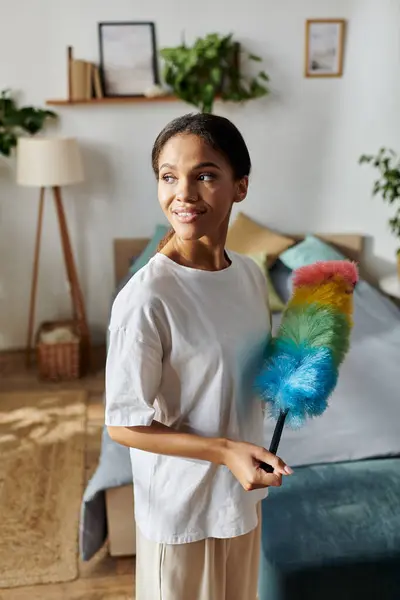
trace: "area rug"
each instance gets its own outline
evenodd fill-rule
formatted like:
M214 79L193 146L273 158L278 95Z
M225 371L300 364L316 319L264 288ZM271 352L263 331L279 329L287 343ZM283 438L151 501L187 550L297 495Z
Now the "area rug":
M83 391L58 391L0 393L0 588L74 580L78 574L78 534L79 512L84 482L86 403L87 394Z

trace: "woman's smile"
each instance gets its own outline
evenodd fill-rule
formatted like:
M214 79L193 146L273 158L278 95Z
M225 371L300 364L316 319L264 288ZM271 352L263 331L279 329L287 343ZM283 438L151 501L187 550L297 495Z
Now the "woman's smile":
M189 208L177 208L172 211L174 217L178 219L180 223L192 223L197 221L204 215L206 211L205 209Z

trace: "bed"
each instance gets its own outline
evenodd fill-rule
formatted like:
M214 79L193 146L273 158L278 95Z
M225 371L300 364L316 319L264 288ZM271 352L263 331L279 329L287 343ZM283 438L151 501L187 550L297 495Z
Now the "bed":
M366 281L362 268L363 237L355 235L331 235L321 237L350 258L360 262L362 277L355 294L355 323L351 350L342 367L340 381L332 399L331 406L322 419L316 420L299 432L285 431L279 452L296 471L295 476L285 479L285 485L271 492L263 507L263 533L259 600L368 599L400 600L400 395L398 391L400 347L400 312L392 303ZM80 553L83 560L89 560L103 545L107 538L112 556L135 554L132 477L128 450L111 441L104 428L99 465L85 491L81 509ZM120 239L114 241L114 261L117 290L126 282L129 263L147 244L147 239ZM291 274L278 260L270 273L282 297L289 298ZM265 421L265 445L271 439L274 423ZM276 328L281 315L275 314L273 320Z

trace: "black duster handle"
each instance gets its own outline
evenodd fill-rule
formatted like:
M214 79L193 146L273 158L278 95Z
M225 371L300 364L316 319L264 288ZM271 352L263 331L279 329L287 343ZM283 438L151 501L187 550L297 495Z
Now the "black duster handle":
M269 450L272 454L276 454L277 452L286 418L288 411L282 411L279 415L275 428L272 440L270 446ZM261 462L260 466L265 472L269 473L273 473L273 467L267 463Z

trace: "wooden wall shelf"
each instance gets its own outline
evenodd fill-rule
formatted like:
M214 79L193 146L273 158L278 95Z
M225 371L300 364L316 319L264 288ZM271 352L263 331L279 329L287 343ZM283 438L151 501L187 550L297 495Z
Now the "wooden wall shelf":
M56 106L92 105L116 104L135 103L149 103L171 101L178 101L177 97L173 95L165 95L161 96L148 97L144 96L124 97L114 97L94 98L87 100L79 100L55 99L47 100L45 105Z

